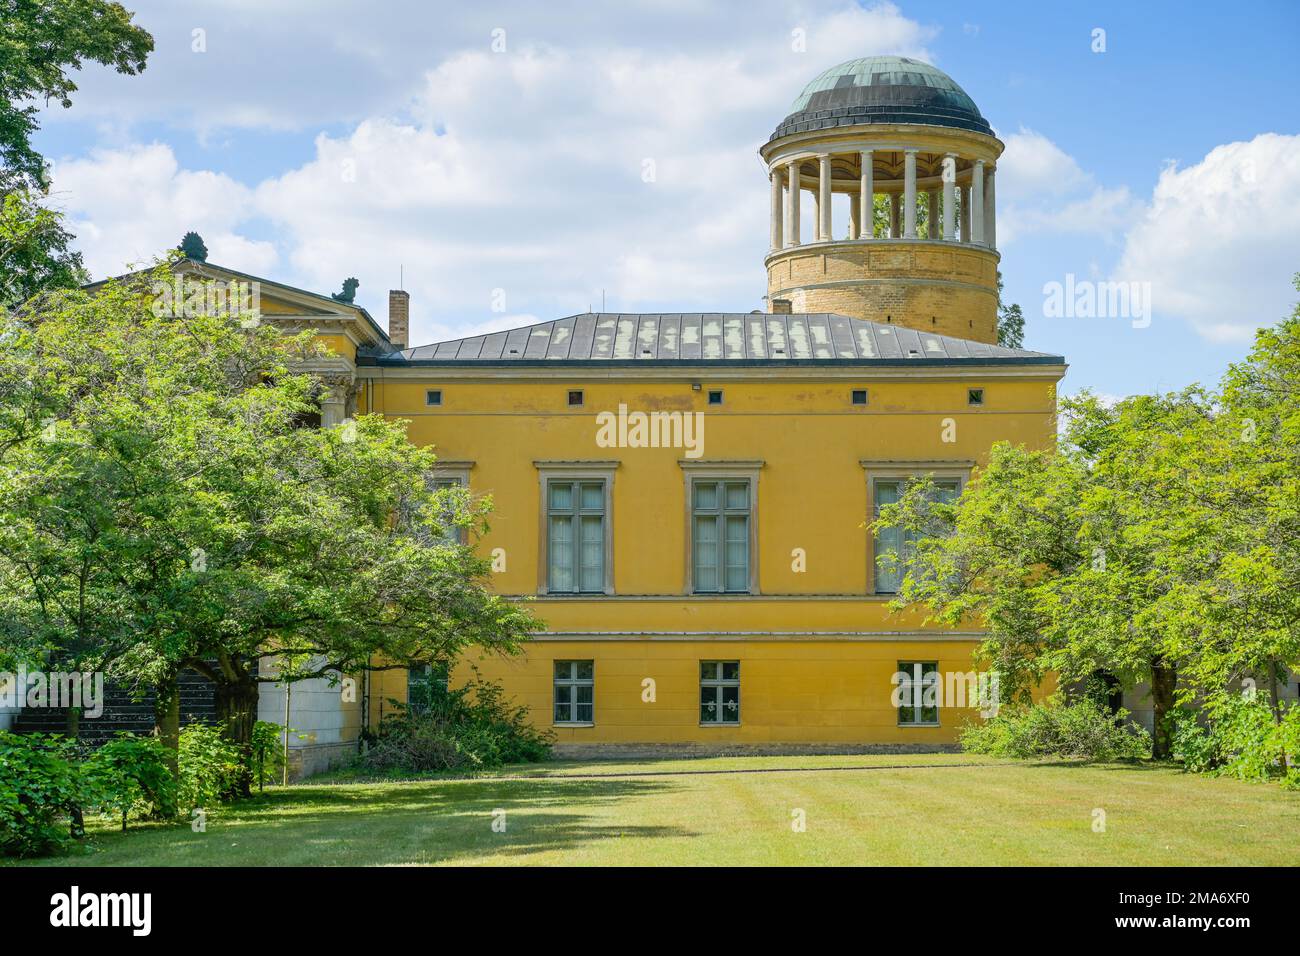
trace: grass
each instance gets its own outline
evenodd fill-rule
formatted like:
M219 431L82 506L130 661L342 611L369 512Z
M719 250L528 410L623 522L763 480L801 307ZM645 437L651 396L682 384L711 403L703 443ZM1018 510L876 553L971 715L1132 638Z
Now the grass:
M188 825L139 825L126 834L115 833L107 822L92 829L89 852L37 863L85 865L934 865L1296 865L1300 832L1300 797L1276 787L1196 776L1149 764L1011 763L967 755L752 757L527 765L469 779L357 782L335 779L280 788L208 814L206 833L193 833ZM806 832L792 831L792 810L806 813ZM495 810L505 810L506 832L493 832ZM1105 832L1093 830L1096 809L1105 810Z

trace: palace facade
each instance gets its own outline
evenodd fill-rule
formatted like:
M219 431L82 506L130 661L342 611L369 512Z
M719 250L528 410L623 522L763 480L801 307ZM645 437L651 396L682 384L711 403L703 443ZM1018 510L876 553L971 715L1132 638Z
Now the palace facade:
M463 681L471 663L499 681L565 749L591 752L948 746L979 707L973 699L930 706L907 690L972 672L980 622L953 630L925 624L920 613L889 609L899 577L885 557L908 546L898 535L871 533L870 520L915 475L933 474L940 494L957 496L998 440L1044 449L1055 442L1055 388L1067 368L1061 356L998 346L997 162L1003 147L969 96L945 74L913 59L874 56L837 65L811 81L759 152L769 184L770 232L763 311L576 315L522 328L430 344L409 343L409 295L392 290L386 330L358 307L260 279L263 315L292 327L315 329L334 351L318 372L330 386L322 406L323 426L370 412L408 421L410 438L436 447L441 479L493 497L491 529L476 545L497 564L492 583L500 593L531 600L544 625L519 657L461 661L448 679ZM289 723L300 732L303 770L355 749L357 736L417 684L442 675L385 671L369 675L355 703L324 684L294 688ZM284 698L267 686L261 716L282 722ZM227 281L240 275L202 261L181 267ZM835 222L836 197L847 197L847 222Z

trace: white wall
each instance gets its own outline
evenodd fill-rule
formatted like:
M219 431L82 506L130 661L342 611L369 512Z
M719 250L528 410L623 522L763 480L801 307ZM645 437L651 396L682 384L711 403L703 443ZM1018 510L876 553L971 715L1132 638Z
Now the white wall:
M332 686L327 678L312 678L293 683L289 696L289 727L292 732L289 741L290 748L355 741L359 734L361 723L361 681L354 678L350 691L342 680ZM259 690L258 719L282 725L285 723L285 684L262 683ZM260 672L266 676L276 673L277 667L274 658L262 658ZM353 699L345 701L345 694Z

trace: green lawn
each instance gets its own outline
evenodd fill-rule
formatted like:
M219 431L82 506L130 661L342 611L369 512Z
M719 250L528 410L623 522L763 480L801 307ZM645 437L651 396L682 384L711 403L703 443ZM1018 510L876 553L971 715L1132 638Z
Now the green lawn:
M1152 766L1005 763L966 755L768 757L530 765L475 779L369 783L335 782L291 786L209 814L206 833L192 833L189 827L142 826L122 836L105 826L92 833L93 852L46 862L82 865L418 865L833 864L888 865L910 864L1293 865L1300 861L1300 796L1271 786L1200 777ZM506 810L506 832L493 832L493 811ZM795 808L806 812L806 832L791 830ZM1093 832L1094 809L1105 810L1105 832Z

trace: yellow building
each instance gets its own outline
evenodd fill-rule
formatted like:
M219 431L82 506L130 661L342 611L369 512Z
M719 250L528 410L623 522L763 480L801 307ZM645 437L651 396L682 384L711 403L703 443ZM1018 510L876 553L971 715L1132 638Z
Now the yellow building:
M1063 357L997 346L996 175L1001 145L970 98L945 73L911 59L874 57L841 64L811 81L759 154L768 173L771 226L765 313L582 314L505 332L410 347L407 292L391 291L387 335L357 307L277 286L262 289L269 315L326 334L336 353L321 417L327 427L360 412L408 420L411 439L437 448L442 476L495 500L491 529L478 546L496 562L498 592L530 600L545 625L520 657L474 661L485 676L499 680L564 747L626 753L671 746L690 750L951 746L974 701L953 699L970 672L979 626L947 631L888 608L896 582L878 558L903 542L869 532L869 519L913 475L934 474L944 494L957 494L997 440L1049 448L1055 440L1055 386L1066 370ZM373 674L361 702L310 741L322 757L347 747L362 723L377 724L388 699L406 699L407 675L391 671ZM934 706L908 692L932 681L946 689ZM832 221L836 194L848 196L849 222ZM801 227L806 190L812 202L811 236ZM267 698L265 716L281 720L283 702Z

